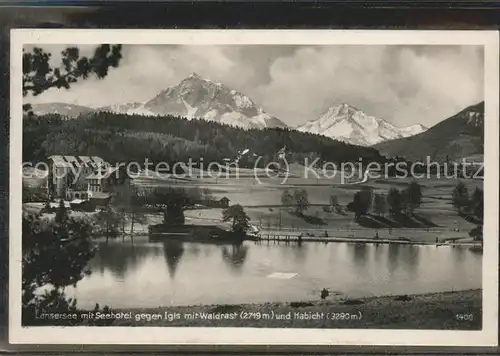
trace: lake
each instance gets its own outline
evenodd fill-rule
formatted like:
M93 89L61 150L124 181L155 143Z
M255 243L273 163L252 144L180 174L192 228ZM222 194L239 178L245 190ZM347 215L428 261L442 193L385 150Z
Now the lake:
M136 237L133 244L129 240L121 241L99 242L95 258L90 263L92 274L78 282L76 288L67 289L68 295L76 297L80 308L91 308L97 303L115 308L144 307L163 307L177 305L295 301L319 299L321 289L326 288L333 292L352 297L398 294L406 294L462 290L482 287L482 255L471 251L467 247L357 244L304 242L300 246L296 243L246 242L239 246L196 243L168 242L152 243L145 237Z

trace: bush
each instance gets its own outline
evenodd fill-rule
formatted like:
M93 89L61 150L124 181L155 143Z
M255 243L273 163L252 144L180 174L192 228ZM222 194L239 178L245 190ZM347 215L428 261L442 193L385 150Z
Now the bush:
M65 313L76 312L76 300L70 298L66 299L64 292L65 287L74 285L86 275L91 274L87 267L88 263L94 255L94 249L91 239L92 227L88 222L68 217L62 211L58 211L61 221L49 221L40 217L40 215L28 214L23 215L22 228L22 247L23 251L22 264L22 317L23 323L33 325L43 321L36 317L42 313ZM44 294L39 293L40 289L44 289ZM65 323L71 322L66 319Z

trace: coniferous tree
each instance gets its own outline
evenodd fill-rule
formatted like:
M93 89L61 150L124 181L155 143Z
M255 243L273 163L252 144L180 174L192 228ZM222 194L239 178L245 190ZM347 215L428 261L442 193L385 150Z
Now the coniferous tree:
M203 120L187 120L167 115L162 118L102 112L90 112L72 120L63 120L59 115L51 114L36 118L24 118L24 127L23 153L25 161L40 161L55 152L76 155L97 155L110 162L143 162L146 157L153 162L165 162L172 166L177 162L187 162L189 158L199 163L202 157L206 165L211 162L217 162L224 165L224 158L234 159L237 150L248 149L253 153L239 163L240 167L253 168L258 156L260 167L274 160L275 153L281 148L276 142L287 141L287 159L289 163L297 162L303 164L306 157L310 163L319 157L318 163L356 161L360 157L364 157L367 161L384 162L384 158L375 149L350 145L322 136L276 128L263 130L246 130ZM195 142L193 136L197 130L200 138Z
M420 207L422 200L422 193L420 184L417 183L419 182L414 181L409 184L409 185L406 191L408 208L409 211L412 215L416 208Z
M180 205L178 201L172 201L167 204L166 210L165 208L164 213L164 224L171 225L183 225L185 222L185 218L183 208L181 204Z
M293 196L288 189L287 189L283 191L281 198L281 204L284 206L289 206L293 204L294 197Z
M468 190L464 183L460 181L456 186L453 191L452 194L452 203L459 213L461 212L463 208L467 206L469 203L469 199Z
M389 209L389 211L392 216L396 216L400 214L402 209L403 202L400 191L399 190L395 188L391 188L388 193L387 198L387 202Z
M339 205L337 196L333 195L331 195L330 198L329 202L331 207L335 208Z
M301 215L308 209L310 205L307 191L304 189L296 189L294 192L294 198L295 206L297 214Z
M70 217L62 199L53 222L47 222L38 216L23 216L22 244L23 248L22 271L23 303L22 314L23 323L33 324L39 322L37 315L44 313L67 313L76 311L76 299L65 299L64 290L66 286L74 285L85 275L90 273L86 266L94 254L91 238L93 231L92 225L83 220L77 220ZM102 45L97 47L92 57L81 56L78 47L71 47L63 50L61 64L53 69L50 62L51 54L40 48L35 48L30 52L23 51L23 68L22 89L24 97L31 95L36 96L51 88L68 88L79 80L87 78L93 74L102 79L108 74L109 68L118 66L121 56L121 46ZM50 151L48 136L58 140L53 134L60 130L65 138L62 149L51 152L75 153L68 150L74 143L84 141L85 137L80 136L78 140L71 142L72 138L64 129L65 119L57 115L50 115L40 121L32 117L31 104L25 103L22 109L30 114L24 122L23 133L27 134L23 148L23 159L44 161ZM41 295L36 292L41 288L45 288L45 292Z
M101 229L101 233L103 233L106 238L106 243L108 243L109 239L118 236L120 230L120 226L123 218L113 207L108 204L106 207L95 215L95 220L97 224Z
M483 220L484 210L484 194L482 189L478 187L476 187L470 199L471 208L470 206L471 211L475 216L481 220Z
M356 192L351 203L349 203L347 207L350 211L354 212L356 222L363 215L367 214L371 207L373 198L373 194L371 189L367 187L363 187L360 191Z
M69 89L71 85L82 79L86 79L92 74L99 78L103 78L107 76L110 67L117 67L121 59L121 45L115 45L103 44L96 48L92 57L82 56L78 47L69 47L61 52L62 57L61 62L57 67L52 67L50 62L52 54L39 47L33 48L30 52L23 50L23 75L22 82L23 96L31 95L36 96L51 88L62 88ZM26 104L22 107L28 112L31 108L30 104Z
M384 195L380 194L375 194L374 197L373 209L374 213L379 215L380 216L384 216L384 215L387 211L387 203L386 198Z
M65 223L68 219L69 214L68 213L67 209L63 200L61 199L59 203L59 205L56 211L55 218L55 222L61 224Z
M233 232L239 235L244 235L250 226L250 220L248 216L241 205L238 204L230 206L223 211L223 221L226 222L231 221L232 227Z
M93 228L88 222L68 217L60 223L43 219L39 215L24 214L22 225L22 248L23 252L22 263L22 316L23 324L33 325L41 321L36 317L42 313L67 313L76 311L76 299L66 298L64 292L65 287L73 285L91 272L87 267L88 263L94 254L94 250L91 239ZM38 292L41 288L45 291L41 294Z

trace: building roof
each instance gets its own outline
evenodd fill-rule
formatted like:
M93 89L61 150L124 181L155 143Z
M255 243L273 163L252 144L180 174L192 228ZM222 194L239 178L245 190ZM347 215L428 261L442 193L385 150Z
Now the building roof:
M51 208L58 208L60 204L60 202L50 202L49 204ZM70 202L66 201L63 201L64 205L66 208L70 208Z
M89 198L92 199L107 199L111 197L112 196L108 193L100 192L89 192Z
M110 165L100 157L96 156L88 157L90 156L80 156L58 155L53 155L47 158L53 161L53 163L56 167L73 168L77 169L83 167L81 166L90 167L97 170L100 167L109 167Z
M67 162L71 163L73 166L78 167L81 165L77 158L74 156L63 156Z
M111 174L115 173L118 169L118 167L109 167L97 172L95 172L87 176L86 179L99 179L108 178Z
M47 158L49 158L53 163L55 167L71 168L73 166L63 157L65 156L58 155L54 155Z
M93 163L92 159L88 156L79 156L79 159L85 164L89 164Z
M91 158L93 162L97 165L103 167L101 166L109 167L110 165L109 163L105 161L100 157L96 156L92 156Z

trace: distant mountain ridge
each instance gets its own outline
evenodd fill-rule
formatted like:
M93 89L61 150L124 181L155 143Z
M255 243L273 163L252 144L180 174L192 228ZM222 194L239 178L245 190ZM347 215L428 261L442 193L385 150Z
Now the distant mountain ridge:
M268 114L251 99L247 95L230 88L225 85L202 77L194 72L178 84L164 89L151 99L144 102L131 102L120 104L116 104L94 109L78 105L61 103L33 104L33 111L38 114L56 113L67 116L74 117L91 112L106 111L130 115L161 116L170 115L183 117L189 120L195 119L202 119L245 129L288 128L286 124L277 118ZM425 126L418 124L403 128L398 128L386 120L367 115L362 111L348 104L341 104L329 108L319 119L308 122L296 128L298 131L318 134L350 144L369 146L382 142L410 136L428 130Z
M479 157L484 153L484 101L480 103L470 106L449 118L444 120L422 133L409 137L377 144L372 147L379 150L382 154L392 156L400 156L410 160L422 160L429 155L431 161L441 161L446 159L453 160L458 160L464 157L474 156Z
M133 115L149 115L154 116L156 114L144 108L144 103L138 102L129 102L131 103L117 104L103 107L95 110L102 111L107 111L126 114Z
M95 111L95 109L84 106L73 104L64 103L56 102L50 103L31 104L31 110L38 115L43 115L51 113L58 114L62 116L75 117L79 116L79 115Z
M144 104L145 109L160 115L179 115L188 119L199 118L248 129L255 128L288 127L282 121L266 113L262 108L258 106L246 95L219 83L200 77L197 73L193 73L177 85L167 88L152 99Z
M363 146L370 146L381 142L411 136L423 132L428 129L424 125L418 124L403 128L398 128L387 121L382 119L367 115L362 111L346 103L344 103L331 107L316 120L312 120L297 128L298 131L323 135L338 140L348 143Z
M246 95L228 87L223 84L206 79L193 72L177 85L169 87L162 91L149 101L143 102L134 102L112 105L94 109L71 104L53 103L33 105L33 112L43 114L51 112L69 116L74 116L91 111L108 111L126 114L150 115L154 116L167 115L181 116L190 120L196 118L203 119L246 129L260 129L278 127L284 128L288 126L277 118L268 114L251 99Z

